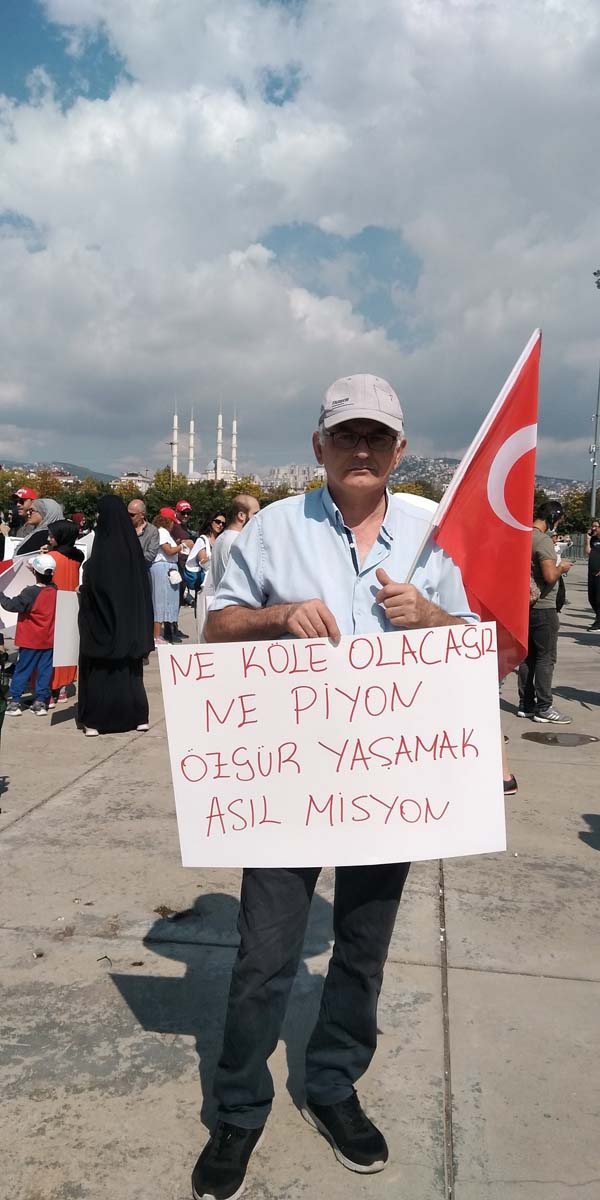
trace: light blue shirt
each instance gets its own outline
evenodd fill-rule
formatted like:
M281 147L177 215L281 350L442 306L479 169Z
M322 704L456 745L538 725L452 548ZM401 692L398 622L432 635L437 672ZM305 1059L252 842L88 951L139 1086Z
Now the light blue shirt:
M380 532L366 559L360 565L355 540L326 487L275 502L252 518L233 544L229 561L212 607L217 610L236 605L256 608L320 598L334 614L341 634L374 633L398 629L388 621L384 607L374 599L382 586L374 573L382 566L393 581L404 582L437 506L403 493L387 494L387 508ZM459 569L442 549L429 542L424 549L411 581L426 598L449 613L471 621L479 620L470 610Z

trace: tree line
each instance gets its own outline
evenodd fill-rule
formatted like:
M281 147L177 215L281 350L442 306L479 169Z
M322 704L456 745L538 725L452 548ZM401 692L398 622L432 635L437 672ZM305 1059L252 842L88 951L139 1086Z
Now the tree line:
M212 481L198 481L190 484L182 473L171 476L170 468L166 466L156 472L151 486L144 496L134 485L126 483L112 485L91 477L76 485L65 486L50 470L42 469L32 475L20 469L0 469L0 505L6 513L10 507L12 494L21 486L34 488L41 497L53 498L63 506L66 516L82 511L89 522L94 520L99 496L109 493L119 494L127 504L133 498L144 499L151 520L162 506L174 506L179 499L187 499L192 506L191 528L201 529L217 512L226 511L234 496L241 492L256 496L262 507L293 493L284 485L268 490L250 477L243 477L230 484ZM583 532L589 528L591 491L571 491L560 500L566 512L562 530L570 532ZM418 495L439 502L444 491L423 478L392 486L392 491ZM543 489L537 487L534 498L535 507L550 498ZM318 480L308 485L308 490L322 486ZM596 510L600 512L600 489L598 489Z

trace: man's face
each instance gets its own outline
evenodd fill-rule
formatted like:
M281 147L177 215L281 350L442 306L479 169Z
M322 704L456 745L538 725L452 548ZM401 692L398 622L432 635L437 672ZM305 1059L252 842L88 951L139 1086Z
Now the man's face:
M187 527L190 517L190 510L184 510L178 511L177 516L178 521L182 526Z
M134 529L139 529L143 524L145 519L143 512L138 505L133 502L128 505L128 512Z
M32 506L33 502L31 499L22 499L17 496L16 503L17 513L21 519L25 519Z
M376 421L357 419L338 424L329 433L324 430L322 443L318 431L313 436L313 448L318 462L325 467L329 486L359 493L381 489L402 458L406 444L406 438L397 443L397 434L386 426ZM358 444L352 446L354 439Z

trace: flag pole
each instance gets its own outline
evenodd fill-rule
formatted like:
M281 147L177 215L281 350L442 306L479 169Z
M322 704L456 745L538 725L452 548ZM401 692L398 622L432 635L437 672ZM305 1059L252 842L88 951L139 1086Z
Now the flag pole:
M483 440L510 392L524 365L542 335L539 327L532 335L483 422L477 434L462 459L444 495L432 515L430 523L424 535L406 576L405 583L410 583L424 549L438 527L441 519L473 460Z

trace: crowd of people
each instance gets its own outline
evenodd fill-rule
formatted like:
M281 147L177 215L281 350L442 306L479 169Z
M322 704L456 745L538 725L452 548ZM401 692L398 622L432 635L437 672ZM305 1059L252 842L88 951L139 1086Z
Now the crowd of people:
M192 505L183 498L173 508L163 507L150 523L143 499L134 499L126 506L121 498L110 494L100 498L89 559L76 544L82 538L84 519L80 512L67 521L61 505L24 487L15 494L15 518L8 532L13 539L13 559L25 558L33 579L16 597L0 593L0 606L18 616L14 641L20 652L11 682L6 716L20 716L24 711L23 694L32 691L31 713L42 715L74 694L77 679L78 719L87 736L148 729L148 703L143 681L143 666L156 645L182 641L178 615L183 604L193 605L198 621L197 633L200 640L207 613L226 565L235 538L260 505L254 497L243 494L234 497L229 512L217 512L199 533L190 527ZM57 592L78 591L80 649L78 666L53 666L53 652ZM218 538L223 543L212 553Z

